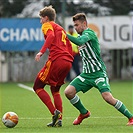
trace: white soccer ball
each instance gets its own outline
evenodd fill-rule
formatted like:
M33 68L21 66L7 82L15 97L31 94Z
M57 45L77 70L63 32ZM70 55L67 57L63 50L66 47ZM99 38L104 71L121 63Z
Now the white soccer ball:
M5 126L9 128L12 128L16 126L18 122L18 115L14 112L8 112L4 114L2 118L2 121Z

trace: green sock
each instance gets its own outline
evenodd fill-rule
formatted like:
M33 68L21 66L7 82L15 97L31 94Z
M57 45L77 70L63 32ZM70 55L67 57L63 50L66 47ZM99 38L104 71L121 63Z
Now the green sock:
M81 114L86 114L88 112L87 108L86 110L82 103L78 95L77 96L76 94L74 98L70 100L71 104L78 109Z
M132 117L133 117L133 113L132 115L130 112L122 102L118 100L115 105L114 107L120 112L124 115L129 119Z

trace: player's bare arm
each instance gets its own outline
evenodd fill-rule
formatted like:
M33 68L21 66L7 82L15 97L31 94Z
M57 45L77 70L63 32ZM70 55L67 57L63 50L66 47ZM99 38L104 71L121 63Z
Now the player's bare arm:
M36 61L40 61L40 57L44 54L41 52L40 52L36 54L35 59Z

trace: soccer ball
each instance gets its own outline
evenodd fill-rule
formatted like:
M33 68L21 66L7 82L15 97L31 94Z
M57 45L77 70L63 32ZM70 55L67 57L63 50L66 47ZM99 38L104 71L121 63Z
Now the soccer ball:
M2 118L2 121L5 126L9 128L12 128L16 126L18 122L18 115L14 112L8 112L4 114Z

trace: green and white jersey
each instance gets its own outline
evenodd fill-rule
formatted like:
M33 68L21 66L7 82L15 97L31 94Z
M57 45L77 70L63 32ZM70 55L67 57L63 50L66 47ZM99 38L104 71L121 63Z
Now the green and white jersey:
M91 73L96 72L100 70L106 71L106 68L104 62L103 62L101 57L100 54L100 47L98 39L95 33L95 32L88 28L89 29L84 30L81 35L77 38L74 37L70 35L68 35L68 38L74 43L79 46L79 51L81 58L82 56L83 68L83 73Z

